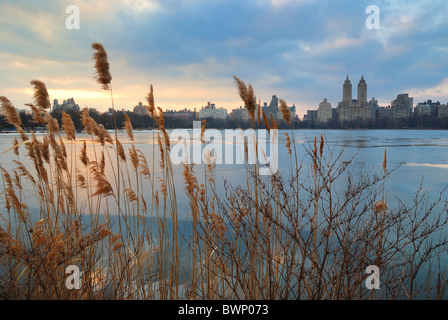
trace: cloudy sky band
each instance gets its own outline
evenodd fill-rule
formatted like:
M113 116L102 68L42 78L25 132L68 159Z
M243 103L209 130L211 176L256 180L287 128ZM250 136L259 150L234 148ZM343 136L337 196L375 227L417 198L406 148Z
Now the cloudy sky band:
M327 97L334 107L341 98L343 81L348 74L355 87L362 74L368 82L368 98L376 97L382 105L389 104L398 93L409 92L416 102L432 99L448 103L448 2L441 0L406 1L256 0L218 0L210 1L188 0L101 0L93 2L84 0L49 1L0 1L0 37L0 90L19 108L32 100L32 88L28 82L37 78L45 82L52 97L62 100L73 96L80 105L106 110L110 101L94 81L91 42L100 41L108 51L111 67L116 104L120 108L130 109L139 101L143 101L150 83L154 85L156 103L163 108L200 108L210 101L230 110L241 105L232 77L234 74L245 81L252 84L259 99L268 102L274 94L297 106L300 117L308 109L316 109L320 101ZM369 30L365 27L366 7L373 4L381 9L381 30ZM80 8L80 30L69 30L65 27L66 7L73 4Z

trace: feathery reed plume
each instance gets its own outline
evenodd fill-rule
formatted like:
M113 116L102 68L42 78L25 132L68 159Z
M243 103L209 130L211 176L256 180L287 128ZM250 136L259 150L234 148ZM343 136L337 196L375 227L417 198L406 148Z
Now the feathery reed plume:
M160 166L163 170L165 167L165 152L163 146L162 139L160 133L158 133L157 140L158 140L158 144L160 153Z
M87 134L91 134L98 135L98 127L96 122L91 118L89 113L88 108L84 108L81 116L81 120L84 127L84 129Z
M19 149L18 145L19 143L17 138L15 136L13 144L14 144L14 145L13 149L15 154L18 156L19 154Z
M373 211L377 214L379 213L384 214L388 208L386 203L384 201L380 201L376 203L373 209L375 210Z
M47 113L44 118L47 124L47 128L51 136L58 133L59 131L59 126L58 121L49 114Z
M44 136L43 141L40 146L42 150L42 156L45 161L49 164L50 162L50 139L46 136Z
M18 214L20 222L25 222L28 218L28 213L25 211L29 208L24 203L20 202L14 190L13 183L12 179L8 172L2 167L0 167L3 174L3 178L6 184L5 193L5 197L6 203L5 207L9 210L12 206Z
M61 136L59 136L59 140L60 152L62 156L62 157L66 159L67 157L67 153L65 145L63 140Z
M159 178L160 185L160 189L162 196L163 194L164 199L166 199L168 194L168 190L167 185L165 179L161 178Z
M104 152L103 150L101 153L101 156L98 168L99 168L100 173L103 175L105 174L105 167L106 165Z
M156 112L156 123L159 128L159 129L164 130L165 128L165 124L164 115L162 110L159 106L158 108L157 106L158 114Z
M90 117L87 106L85 109L84 107L81 117L81 121L84 127L84 131L88 134L93 134L90 122Z
M124 246L123 243L119 242L116 244L115 244L112 250L114 252L118 250Z
M131 121L128 115L126 113L124 114L125 118L125 122L124 123L125 129L130 140L133 141L134 141L133 129Z
M150 178L150 172L147 160L142 151L138 149L137 148L138 158L139 156L140 170L140 174L149 178Z
M46 112L33 104L29 103L31 104L24 104L32 108L32 120L34 123L38 123L44 125L45 125L45 121L43 116L41 115Z
M62 128L63 128L66 135L66 138L69 140L75 140L75 128L72 119L68 114L63 111L62 112Z
M247 108L250 115L253 123L255 123L256 100L252 86L249 84L248 88L245 83L237 77L235 76L234 75L234 79L237 85L240 97L244 102L246 107Z
M272 129L276 130L277 128L277 123L274 119L272 114L271 112L270 117L271 125Z
M119 240L123 239L122 238L122 236L120 234L116 234L114 235L110 238L110 242L114 244Z
M101 172L101 164L93 162L92 163L91 172L93 176L97 183L96 185L96 189L95 193L92 194L92 196L96 196L98 195L106 197L112 195L113 195L113 189L111 185L107 180L105 177L103 172Z
M16 128L21 126L22 122L19 114L17 110L7 98L3 96L0 96L1 108L0 107L1 113L1 114L5 116L8 123L15 126Z
M95 41L91 46L96 51L94 54L95 65L96 73L96 77L97 83L101 84L104 90L109 90L112 77L109 70L109 65L107 53L102 44Z
M123 190L125 191L123 192L125 192L129 202L134 202L138 201L138 198L135 193L131 188L127 188Z
M170 138L167 131L165 130L167 129L163 129L162 132L163 132L165 145L168 152L170 151Z
M137 170L139 167L139 159L137 151L134 144L129 149L129 156L131 160L131 162L135 170Z
M385 149L384 153L383 168L385 174L387 171L387 149Z
M324 141L323 134L321 134L320 150L320 156L322 159L324 145Z
M185 188L187 191L189 195L193 196L194 192L197 188L198 187L197 183L197 179L193 172L193 165L190 165L183 163L184 168L183 175L185 183Z
M317 158L317 137L315 137L314 140L314 147L312 151L313 155L312 157L313 159L313 170L314 174L316 174L318 169Z
M288 133L284 133L286 137L286 141L287 141L286 145L285 145L288 150L288 154L292 155L290 154L292 154L291 145L291 141Z
M253 122L255 122L256 101L256 97L255 97L253 88L252 88L251 84L249 84L247 94L248 94L246 102L246 106L251 116Z
M35 80L31 81L31 84L34 85L34 96L33 94L34 99L34 103L38 106L44 109L47 109L51 107L49 96L46 86L42 81L38 80Z
M59 136L59 147L57 147L56 152L56 156L58 160L58 166L67 171L68 171L67 160L67 154L66 150L65 145L61 136Z
M18 189L23 190L23 187L20 180L19 173L15 170L13 171L14 175L14 183L17 187Z
M123 146L122 145L120 141L118 140L116 140L117 144L117 148L118 152L117 150L119 156L123 162L126 162L126 157Z
M111 235L112 232L104 223L97 227L98 231L99 229L98 237L99 235L99 240L101 240L110 235Z
M154 197L156 207L160 206L159 205L159 201L158 190L156 190Z
M150 86L150 91L149 91L147 96L146 99L148 103L148 107L147 105L146 107L150 115L154 120L155 116L155 105L154 101L153 88L152 83Z
M270 134L270 127L268 119L264 110L263 108L262 113L262 115L263 121L267 131L268 131L268 134Z
M84 139L83 143L83 147L82 147L80 152L80 156L79 156L81 161L84 166L87 166L89 163L89 159L87 155L86 141Z
M86 178L80 173L77 174L77 178L78 186L81 188L86 188Z
M202 119L202 124L201 128L200 139L202 143L205 143L204 132L205 134L206 126L206 122L207 122L205 118L203 121Z
M97 127L97 141L100 142L101 145L104 146L106 142L112 144L113 144L113 140L111 136L107 130L105 129L103 124L99 124Z
M25 177L34 184L35 184L36 181L33 176L22 163L19 162L14 160L13 162L17 164L17 169L20 173L20 175Z
M216 150L214 150L214 154L212 157L210 149L207 146L206 149L205 148L203 156L204 158L204 162L209 166L207 167L211 168L213 167L211 166L216 164L217 157Z
M286 121L289 126L291 126L291 113L289 108L287 105L286 101L282 99L279 100L280 104L280 109L282 113L282 118Z
M258 125L260 124L261 120L261 99L260 99L258 104L257 107L257 121Z
M241 80L236 76L234 76L234 78L235 82L236 82L240 97L244 102L246 101L248 94L248 90L244 82Z

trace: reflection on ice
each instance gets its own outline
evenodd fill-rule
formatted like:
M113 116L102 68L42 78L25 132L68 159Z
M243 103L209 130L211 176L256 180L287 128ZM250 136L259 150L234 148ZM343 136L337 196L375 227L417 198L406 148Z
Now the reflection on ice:
M405 164L407 165L406 166L424 167L430 167L435 168L448 169L448 164L440 164L422 163L418 163L410 162Z

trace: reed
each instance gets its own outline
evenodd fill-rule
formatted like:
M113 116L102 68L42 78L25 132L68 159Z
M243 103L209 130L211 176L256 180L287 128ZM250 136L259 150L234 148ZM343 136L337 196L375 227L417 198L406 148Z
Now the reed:
M209 151L205 153L206 163L201 167L183 164L183 191L175 186L175 171L170 158L171 144L162 111L155 103L152 84L147 95L147 110L156 125L153 132L153 152L150 159L139 148L131 119L125 115L123 135L115 125L115 139L91 118L87 108L82 111L83 134L77 133L69 114L63 113L60 124L48 110L48 94L44 83L34 80L34 102L29 104L35 121L46 126L44 135L24 131L18 111L6 97L0 97L1 112L19 133L9 151L15 153L12 170L0 166L4 207L0 216L0 299L326 299L445 299L448 280L439 260L447 251L448 239L442 230L448 223L445 189L432 203L419 187L411 204L399 202L395 205L388 200L385 182L395 169L388 168L386 150L381 171L354 172L355 157L342 162L344 151L336 152L322 134L299 151L293 130L282 134L285 152L290 158L289 167L270 176L260 176L258 164L246 165L246 183L235 186L224 180L225 193L219 192L214 157ZM269 135L277 134L277 122L256 103L254 88L234 76L238 93L248 109L253 130L263 121ZM112 105L113 99L107 52L96 42L93 46L97 81L106 90L110 90ZM365 267L377 264L381 270L381 289L374 294L365 288ZM80 290L67 290L65 269L74 264L82 271ZM180 220L177 194L184 192L189 201L186 224ZM287 102L280 100L281 117L291 126L291 116ZM245 159L250 158L248 142L258 145L256 135L253 141L244 140ZM205 143L206 121L201 126L201 143ZM307 153L306 161L298 162L298 152ZM31 212L30 203L37 203L38 212ZM31 196L23 191L26 184L32 191ZM253 155L258 160L258 150Z

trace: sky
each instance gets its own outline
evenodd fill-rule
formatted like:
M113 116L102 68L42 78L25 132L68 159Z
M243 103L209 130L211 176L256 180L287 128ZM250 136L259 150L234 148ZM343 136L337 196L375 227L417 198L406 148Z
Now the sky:
M386 106L401 93L409 93L414 99L414 104L430 99L448 104L448 0L397 0L393 1L335 0L106 0L8 1L0 0L0 95L6 96L19 109L26 109L25 104L32 102L33 87L29 82L36 79L45 82L51 99L63 100L73 97L80 106L105 111L111 106L110 92L102 89L95 79L92 42L101 42L108 53L115 108L132 110L139 101L145 102L149 86L153 85L156 106L166 109L200 108L211 102L230 111L242 105L233 77L234 75L253 87L258 101L269 103L273 94L283 99L290 105L295 104L299 118L309 109L316 109L325 97L335 108L342 97L342 85L348 74L353 86L353 99L357 97L357 85L362 74L367 82L369 99L375 97L381 106ZM365 12L370 4L379 8L379 29L367 28L366 22L373 12ZM71 4L79 8L79 29L67 29L67 22L73 23L73 11L66 11Z

